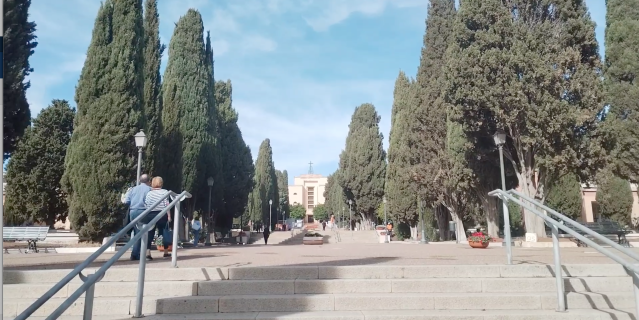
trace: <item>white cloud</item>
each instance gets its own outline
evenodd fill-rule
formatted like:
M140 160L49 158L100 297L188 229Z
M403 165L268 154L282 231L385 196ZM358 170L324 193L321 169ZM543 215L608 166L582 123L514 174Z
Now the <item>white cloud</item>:
M211 43L213 49L214 55L216 58L224 55L229 51L229 43L225 40L216 40Z
M243 52L259 51L268 52L275 51L277 47L277 43L273 40L269 38L259 35L251 35L245 37L242 41L241 47Z

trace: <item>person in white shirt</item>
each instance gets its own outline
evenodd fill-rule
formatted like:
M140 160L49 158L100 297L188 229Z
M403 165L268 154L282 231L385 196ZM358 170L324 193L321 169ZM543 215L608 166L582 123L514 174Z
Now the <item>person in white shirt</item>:
M192 230L194 238L193 243L194 247L197 247L199 242L201 228L202 228L200 220L201 219L197 216L196 215L192 221Z

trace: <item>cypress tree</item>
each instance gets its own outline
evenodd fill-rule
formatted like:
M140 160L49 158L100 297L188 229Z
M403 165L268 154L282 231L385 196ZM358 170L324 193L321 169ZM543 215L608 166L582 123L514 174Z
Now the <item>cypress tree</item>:
M121 0L113 2L107 1L101 7L97 16L92 39L76 91L77 114L74 125L74 130L65 161L65 173L62 180L63 188L68 195L69 213L72 225L81 238L86 238L96 241L120 227L126 210L119 200L123 190L135 180L135 171L137 152L132 137L140 128L142 108L142 55L143 41L141 0Z
M456 224L462 240L465 236L463 225L463 208L467 201L463 196L468 194L466 165L464 155L464 140L458 127L450 123L447 108L442 91L445 81L443 67L446 63L446 53L451 43L456 13L454 0L432 0L429 5L420 63L414 88L415 102L411 125L410 145L414 146L412 160L414 164L414 178L418 181L420 198L430 208L434 209L440 230L448 228L448 213L439 205L445 205Z
M279 214L280 200L279 184L278 182L277 175L274 162L272 164L273 169L272 171L271 186L272 194L271 192L272 205L270 205L271 223L272 221L271 230L274 230L274 225L277 223Z
M225 81L217 81L215 84L215 94L216 108L218 116L220 135L220 148L221 162L223 170L222 178L224 187L223 193L224 207L221 211L221 215L216 217L216 224L230 227L230 222L229 218L240 217L246 210L249 198L249 194L253 188L253 180L255 171L250 148L245 142L242 136L242 133L237 123L239 117L237 112L232 106L232 85L230 80Z
M214 130L209 97L210 93L211 73L210 65L206 55L201 14L196 10L190 9L178 21L169 45L169 59L163 79L162 89L163 103L162 118L165 148L168 152L164 153L164 161L167 168L164 174L166 175L165 188L179 191L186 190L192 193L194 197L187 202L187 214L191 213L197 208L207 208L208 188L206 180L211 171L210 166L215 143L213 134Z
M606 0L607 11L606 16L604 81L606 97L606 101L610 106L608 119L612 121L611 125L614 129L613 135L616 139L612 157L615 161L617 174L635 182L639 182L639 85L636 80L639 75L639 44L636 40L636 36L639 32L639 9L639 0Z
M144 14L144 88L143 92L144 110L144 123L145 133L147 137L147 144L144 156L145 158L143 170L149 174L154 175L160 172L161 153L159 152L161 135L161 116L162 112L161 89L161 79L160 70L162 55L165 49L165 45L161 44L159 32L159 17L157 5L157 0L146 0Z
M261 144L258 152L258 156L256 160L255 166L254 187L251 193L250 205L251 213L251 219L255 222L261 222L265 225L268 225L271 220L269 214L269 200L275 199L276 191L276 185L272 156L272 150L269 139L265 139Z
M279 198L278 205L278 221L285 217L289 217L288 185L288 174L286 170L281 171L277 169L275 172L277 180L278 188L278 200Z
M352 117L346 142L345 149L340 156L340 183L347 198L353 201L353 218L357 219L356 215L359 214L364 228L371 228L371 221L376 221L376 210L382 202L384 191L384 180L386 169L386 154L382 146L383 137L379 130L379 117L373 105L366 103L356 108Z
M68 212L66 196L61 190L60 180L64 172L64 161L68 146L73 130L73 121L75 110L71 108L66 100L53 100L48 108L43 109L20 141L16 150L9 161L7 169L7 184L6 201L4 205L4 213L7 221L12 224L18 224L27 221L46 223L51 228L58 219L66 219Z
M4 48L3 57L3 158L6 160L16 148L17 142L31 122L31 116L28 102L26 98L26 92L31 83L25 80L33 70L30 66L29 59L37 45L35 32L37 24L28 21L29 11L31 0L3 0L4 19L3 24L4 29L3 42Z
M597 185L596 199L601 217L615 221L619 223L623 226L629 226L631 223L631 214L633 203L633 198L630 183L626 180L614 175L611 170L604 170L600 175Z
M335 214L336 221L341 217L344 208L347 208L347 202L344 195L344 191L339 183L340 179L339 177L340 173L339 169L332 174L328 176L327 181L325 188L324 194L326 207L329 214Z
M583 202L581 187L578 176L574 174L567 174L559 178L552 180L549 185L546 196L546 204L553 209L575 220L581 217Z
M415 107L411 105L413 92L411 89L411 83L407 76L401 70L395 84L391 123L391 129L389 138L388 159L388 166L386 172L386 177L384 194L387 201L387 213L390 218L397 223L402 222L414 226L417 220L417 216L416 199L415 194L416 190L411 175L412 169L410 161L410 146L408 142L409 128L410 122L412 117L411 112Z
M591 143L596 142L597 116L602 108L600 73L601 68L594 31L594 24L589 16L583 0L541 1L514 1L505 3L498 0L464 1L459 12L446 70L446 99L453 107L453 121L460 123L470 142L492 135L497 128L505 129L508 137L506 151L519 179L518 185L523 193L533 198L542 198L549 181L554 176L586 169L595 170L603 161L599 148L592 148ZM541 218L525 210L526 231L545 238L545 225ZM491 70L482 73L476 70Z

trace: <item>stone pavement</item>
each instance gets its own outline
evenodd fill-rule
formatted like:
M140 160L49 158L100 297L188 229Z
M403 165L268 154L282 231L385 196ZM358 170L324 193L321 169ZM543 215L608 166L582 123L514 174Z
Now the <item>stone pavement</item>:
M178 249L178 267L228 267L325 265L329 266L368 265L447 265L460 264L464 265L505 264L505 247L492 246L486 249L472 249L466 244L435 243L426 245L401 243L387 244L336 243L319 246L289 245L269 245L257 244L244 246L236 245L219 245L194 249ZM39 254L3 254L3 265L5 270L62 269L70 269L88 257L89 253L67 254L37 253ZM561 248L562 264L613 264L613 261L590 248ZM515 264L553 264L552 248L513 248L513 259ZM170 266L170 259L163 259L158 251L153 251L154 260L147 263L147 268L165 268ZM126 253L114 267L137 267L137 262L128 260L130 254ZM105 261L112 257L114 253L103 253L91 267L99 267ZM639 249L631 249L639 254ZM348 236L346 231L342 236Z

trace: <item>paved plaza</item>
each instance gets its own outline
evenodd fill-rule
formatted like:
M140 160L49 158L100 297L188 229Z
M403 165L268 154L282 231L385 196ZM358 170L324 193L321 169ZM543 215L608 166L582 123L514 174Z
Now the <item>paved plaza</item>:
M467 265L502 264L506 262L505 248L494 245L486 249L474 249L465 244L443 243L423 244L398 243L382 244L337 243L318 246L305 246L300 244L288 245L270 245L256 244L243 246L237 245L218 245L193 249L179 249L178 266L183 267L240 267L263 266L292 266L315 265L338 266L361 265L440 265L463 264ZM3 264L5 269L70 269L88 257L91 253L66 254L48 253L26 254L12 253L3 255ZM613 264L613 261L590 248L561 248L562 264ZM513 259L515 264L553 264L552 248L527 248L513 247ZM148 268L164 268L170 266L170 259L163 259L158 251L153 251L154 260L147 263ZM135 267L138 263L130 260L128 252L113 267ZM98 267L105 261L112 257L115 253L103 253L91 267ZM629 249L639 253L638 249Z

